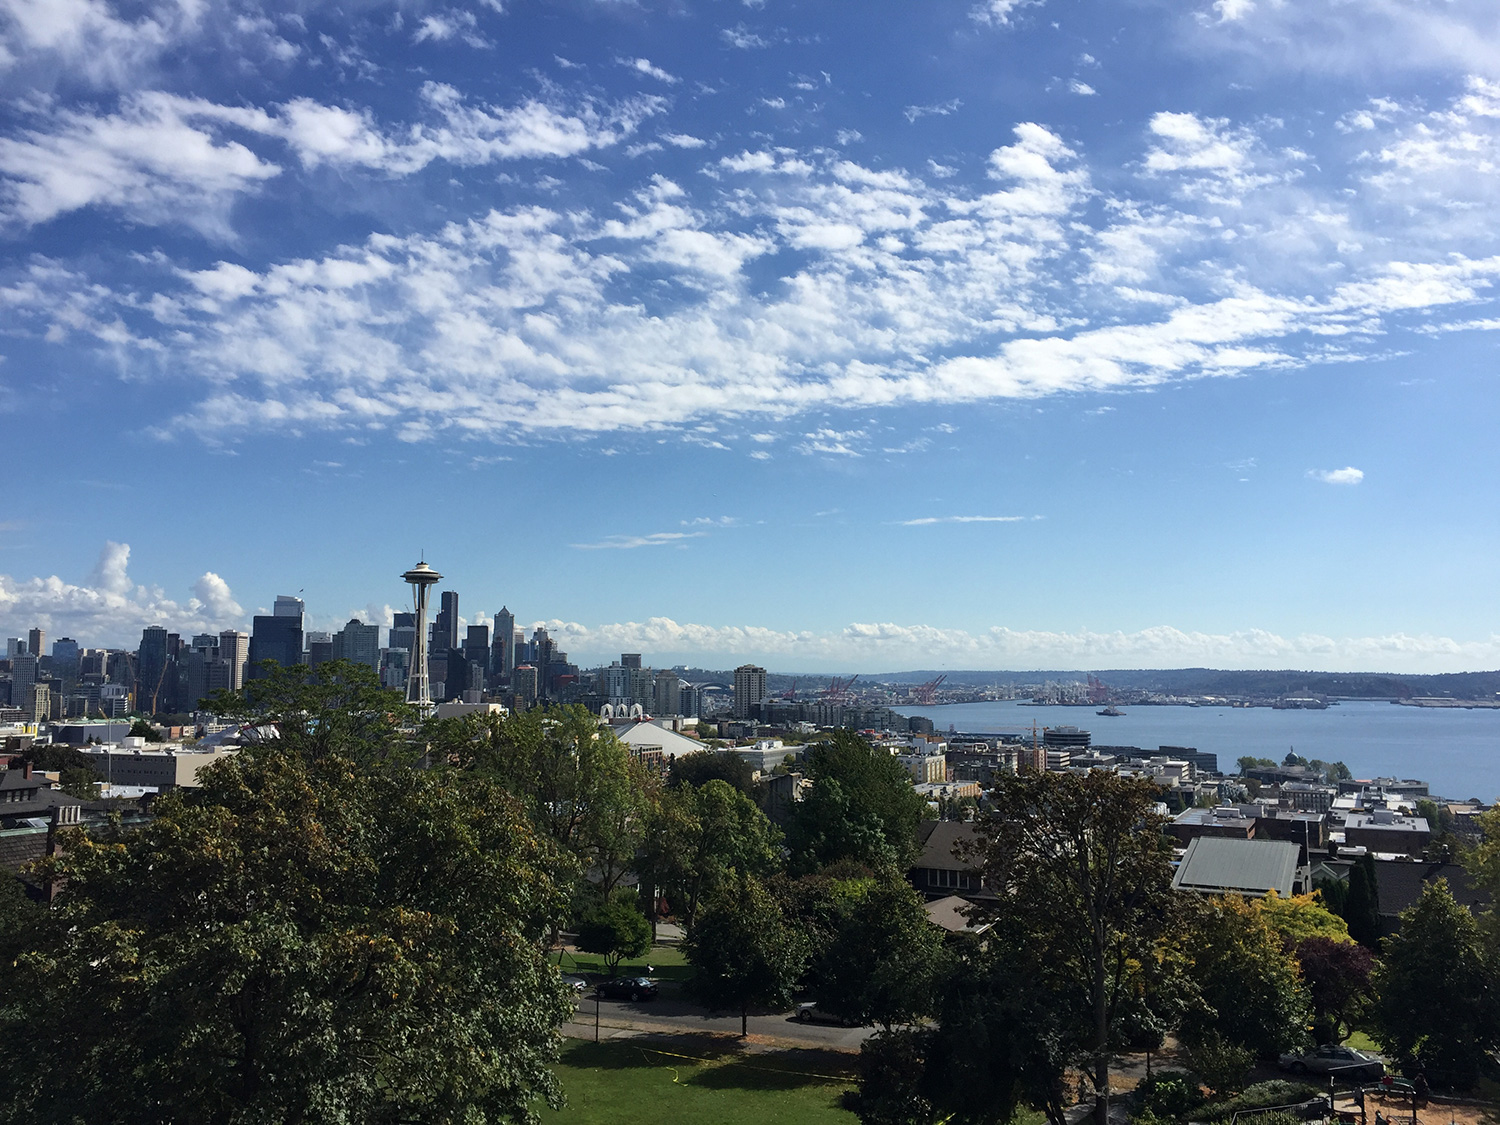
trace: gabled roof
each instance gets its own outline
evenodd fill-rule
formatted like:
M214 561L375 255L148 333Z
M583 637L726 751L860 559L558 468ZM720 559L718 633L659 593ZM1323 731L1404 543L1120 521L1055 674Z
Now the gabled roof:
M926 902L925 908L929 921L942 929L951 933L981 933L989 928L989 923L982 923L977 926L972 922L970 916L973 906L969 900L957 895Z
M1471 909L1482 909L1490 904L1490 897L1483 889L1472 882L1464 868L1458 864L1375 860L1379 915L1393 917L1414 905L1420 897L1426 885L1440 878L1446 879L1454 899L1461 905Z
M1292 894L1299 856L1299 846L1287 841L1198 837L1191 841L1173 879L1173 889L1209 894L1231 893L1261 897L1273 889L1286 898Z
M648 721L642 721L614 727L615 733L620 740L634 748L660 750L666 758L671 758L708 749L702 742L689 738Z
M918 824L918 840L922 847L921 854L913 866L918 869L977 871L982 866L977 860L954 856L954 848L958 843L971 844L977 840L972 823L953 821L925 821Z

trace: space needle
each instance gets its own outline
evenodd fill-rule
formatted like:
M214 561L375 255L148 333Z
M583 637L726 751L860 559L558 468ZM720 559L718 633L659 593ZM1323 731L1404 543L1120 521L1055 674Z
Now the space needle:
M428 642L426 621L429 589L442 579L442 575L421 560L417 565L403 574L402 578L411 586L415 613L415 633L407 686L406 702L415 707L421 720L429 719L434 709L430 692L427 646Z

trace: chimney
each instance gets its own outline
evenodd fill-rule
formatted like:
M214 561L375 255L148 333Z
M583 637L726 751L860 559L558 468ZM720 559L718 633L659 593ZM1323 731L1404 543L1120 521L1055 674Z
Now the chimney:
M31 761L28 759L23 761L23 779L28 780L32 777L33 765Z

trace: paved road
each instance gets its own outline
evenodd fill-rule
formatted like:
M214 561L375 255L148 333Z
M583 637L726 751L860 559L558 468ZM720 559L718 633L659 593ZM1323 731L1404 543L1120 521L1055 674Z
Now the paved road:
M738 1014L712 1013L673 994L668 984L657 999L638 1002L605 999L597 1002L601 1038L610 1037L612 1032L633 1030L672 1033L714 1033L739 1035L742 1026ZM788 1013L752 1013L748 1021L749 1035L792 1045L856 1051L864 1039L873 1033L874 1028L847 1028L798 1022ZM590 994L579 1000L577 1015L566 1032L577 1037L592 1037L596 1002Z

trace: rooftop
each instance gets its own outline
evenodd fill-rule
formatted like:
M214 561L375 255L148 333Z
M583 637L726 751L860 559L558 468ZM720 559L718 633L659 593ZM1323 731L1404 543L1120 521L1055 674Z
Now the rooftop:
M1209 894L1234 893L1259 897L1273 890L1284 897L1292 895L1298 866L1299 850L1295 843L1273 840L1247 840L1213 837L1198 837L1191 841L1173 879L1173 889Z

